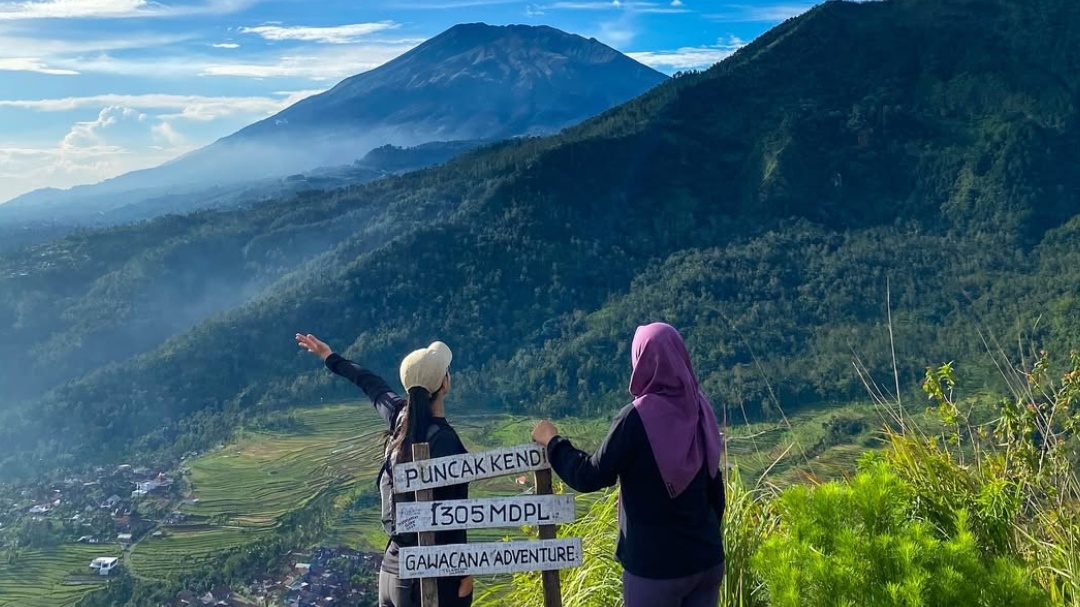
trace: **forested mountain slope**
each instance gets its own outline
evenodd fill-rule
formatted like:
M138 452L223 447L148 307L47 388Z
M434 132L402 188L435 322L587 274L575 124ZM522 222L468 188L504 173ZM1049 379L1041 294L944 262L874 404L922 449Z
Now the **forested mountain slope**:
M865 390L851 367L856 355L874 372L892 376L884 297L889 286L903 380L915 379L925 365L956 356L972 375L987 363L978 329L1016 345L1017 333L1053 345L1076 344L1080 245L1077 97L1080 83L1080 6L1064 0L893 0L870 3L829 2L775 29L710 71L680 78L557 137L525 140L471 153L438 168L336 195L337 202L307 200L333 226L336 218L377 200L400 213L399 229L384 239L326 251L310 268L282 279L269 295L189 330L154 351L66 385L1 430L13 473L35 467L29 454L44 457L136 448L181 450L211 441L251 411L353 394L296 351L291 333L310 330L388 374L408 349L437 337L455 347L455 407L504 407L534 412L595 411L622 403L629 356L626 349L635 323L660 317L684 329L716 404L761 415L776 405L857 397ZM57 429L43 442L28 427Z

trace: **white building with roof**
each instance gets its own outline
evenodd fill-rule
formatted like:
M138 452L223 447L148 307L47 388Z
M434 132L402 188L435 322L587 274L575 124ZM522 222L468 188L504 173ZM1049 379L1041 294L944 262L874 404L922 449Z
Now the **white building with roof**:
M95 559L90 563L90 568L95 570L102 576L108 576L119 564L119 557L100 557Z

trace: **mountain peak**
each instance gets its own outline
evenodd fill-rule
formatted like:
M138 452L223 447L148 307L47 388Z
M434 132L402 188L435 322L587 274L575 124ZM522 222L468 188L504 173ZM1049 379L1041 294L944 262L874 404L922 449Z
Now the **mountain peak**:
M520 69L527 63L539 62L538 67L550 66L550 62L564 59L590 65L610 65L621 63L625 69L634 66L641 72L651 72L654 77L659 73L630 59L616 50L594 39L588 39L545 25L492 25L484 23L466 23L456 25L425 42L386 66L413 70L420 66L432 67L455 59L474 68L487 62L502 62L504 70ZM516 61L518 65L505 65Z
M431 39L433 41L443 37L458 36L474 36L480 38L491 38L510 35L555 35L584 40L581 36L569 33L547 25L511 24L497 25L479 22L461 23L453 26Z
M668 77L593 39L588 39L547 26L462 23L447 30L388 63L345 80L328 91L305 100L268 119L244 129L233 138L310 134L329 125L332 136L339 137L344 127L368 133L373 126L396 131L398 138L379 142L408 145L434 140L494 139L556 131L629 100L662 82Z
M378 68L347 78L329 90L309 98L221 140L154 169L132 173L77 191L36 193L24 198L37 204L46 199L62 205L93 195L96 205L80 204L83 209L114 205L118 193L196 185L207 187L292 174L320 167L351 164L371 150L384 145L412 147L435 141L488 141L523 136L549 134L618 106L665 81L668 77L600 43L547 26L464 23L451 28Z
M567 35L571 35L546 25L535 25L517 24L495 25L482 22L456 24L437 36L433 40L443 36L458 35L494 36L512 32L522 33L527 32L555 32Z

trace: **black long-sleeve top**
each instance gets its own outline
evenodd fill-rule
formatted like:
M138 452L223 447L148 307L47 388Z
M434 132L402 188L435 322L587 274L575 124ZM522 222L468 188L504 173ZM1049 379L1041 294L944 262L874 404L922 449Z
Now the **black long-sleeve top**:
M397 427L399 415L406 403L405 399L396 394L382 377L359 365L336 354L329 355L325 362L327 369L347 379L362 389L370 399L391 435ZM456 432L444 417L432 418L432 424L440 427L431 438L429 445L431 458L435 458L468 453ZM412 534L393 534L384 556L382 569L396 576L399 572L398 553L401 546L412 546L418 544L418 535ZM468 483L434 489L434 499L438 501L468 499ZM463 530L436 532L434 541L438 545L467 543L467 532ZM380 488L386 501L391 476L388 471L380 476ZM393 517L395 512L384 502L383 509L384 528L391 522L386 517ZM399 502L410 501L415 497L411 494L398 494L394 499Z
M632 403L620 411L602 445L591 455L577 449L565 438L557 436L547 445L547 452L553 469L562 480L578 492L593 492L620 483L619 532L616 556L628 572L636 576L653 579L674 579L697 574L722 564L724 560L721 524L724 510L724 487L721 473L712 478L704 467L683 493L671 499L659 470L641 418Z

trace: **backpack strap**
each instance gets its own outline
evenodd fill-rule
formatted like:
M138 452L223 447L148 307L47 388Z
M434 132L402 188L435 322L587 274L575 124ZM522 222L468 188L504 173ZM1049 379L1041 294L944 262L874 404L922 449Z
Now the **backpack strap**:
M390 472L391 464L390 460L392 455L389 449L389 443L393 441L394 436L391 436L387 444L387 449L384 450L384 462L377 476L376 485L380 483L382 474ZM436 435L445 429L441 424L436 424L432 423L428 427L425 439L427 443L431 443ZM392 483L392 475L391 478L391 485Z
M384 502L382 516L384 529L392 542L396 536L396 525L394 519L396 496L393 486L393 477L391 469L391 459L393 455L389 448L389 441L384 456L384 461L376 480L376 485L379 490ZM441 424L432 423L428 426L424 440L430 444L437 434L445 428ZM384 473L387 477L387 489L382 486Z
M445 428L440 424L431 423L428 427L426 435L426 442L431 443L436 435Z

